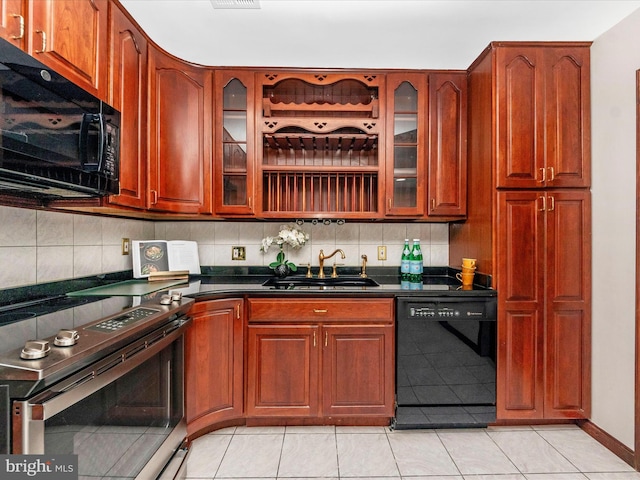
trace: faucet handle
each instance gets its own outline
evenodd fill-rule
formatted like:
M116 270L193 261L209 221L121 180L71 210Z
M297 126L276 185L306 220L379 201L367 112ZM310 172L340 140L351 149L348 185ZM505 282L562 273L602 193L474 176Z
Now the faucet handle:
M307 269L306 278L312 278L311 264L309 263L308 262Z
M345 265L343 264L338 264L334 262L332 267L332 271L331 278L337 278L338 276L336 269L337 266L340 265Z

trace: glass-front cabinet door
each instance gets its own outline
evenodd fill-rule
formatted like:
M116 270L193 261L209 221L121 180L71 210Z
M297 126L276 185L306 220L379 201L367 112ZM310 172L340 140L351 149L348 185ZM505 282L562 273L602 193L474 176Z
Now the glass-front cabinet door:
M216 71L216 103L215 194L215 209L217 214L245 215L254 213L253 161L254 155L254 128L253 124L254 114L253 97L254 81L252 72L224 71Z
M393 138L387 137L386 160L387 165L386 176L386 190L387 194L385 209L387 215L412 216L424 215L425 208L425 170L424 172L426 144L425 138L426 132L427 96L428 96L426 75L394 73L387 76L387 132L393 132Z

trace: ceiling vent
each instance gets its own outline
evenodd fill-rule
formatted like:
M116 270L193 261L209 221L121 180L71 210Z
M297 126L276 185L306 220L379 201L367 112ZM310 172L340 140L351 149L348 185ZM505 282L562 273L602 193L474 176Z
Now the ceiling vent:
M211 0L214 9L260 9L260 0Z

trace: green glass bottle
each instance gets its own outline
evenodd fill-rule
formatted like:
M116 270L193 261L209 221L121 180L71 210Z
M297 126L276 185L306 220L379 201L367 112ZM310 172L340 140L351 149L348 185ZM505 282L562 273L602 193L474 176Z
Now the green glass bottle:
M409 281L410 270L411 250L409 246L409 240L405 238L401 259L401 281Z
M420 246L420 239L414 239L411 253L410 264L410 283L414 285L422 287L423 257Z

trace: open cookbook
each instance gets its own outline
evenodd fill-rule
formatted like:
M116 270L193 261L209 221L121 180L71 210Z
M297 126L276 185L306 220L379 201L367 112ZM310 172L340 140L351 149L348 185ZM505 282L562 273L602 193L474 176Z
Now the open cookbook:
M134 278L146 278L153 277L164 272L180 272L186 274L201 274L199 259L197 242L191 241L168 241L160 240L138 241L133 240L132 244L133 266L133 274Z

